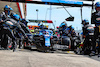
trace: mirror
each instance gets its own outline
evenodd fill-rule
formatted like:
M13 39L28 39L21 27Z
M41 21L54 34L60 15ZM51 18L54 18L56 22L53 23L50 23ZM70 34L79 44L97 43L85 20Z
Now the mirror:
M64 20L68 21L74 21L74 17L69 17Z

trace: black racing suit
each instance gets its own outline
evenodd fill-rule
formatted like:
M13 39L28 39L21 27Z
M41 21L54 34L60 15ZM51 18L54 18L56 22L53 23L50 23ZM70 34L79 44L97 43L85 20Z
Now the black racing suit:
M9 27L5 27L6 24L5 24L4 20L7 18L8 18L8 15L5 14L5 12L3 12L0 14L0 39L1 39L1 42L0 45L2 45L4 43L3 41L4 41L4 40L2 40L3 38L2 37L4 35L5 37L7 34L9 37L12 38L13 44L12 44L14 49L16 48L16 45L17 45L15 40L16 40L14 35L13 33ZM3 47L8 48L7 45ZM6 41L6 40L5 40Z
M72 36L71 43L71 49L74 50L75 48L75 43L74 45L75 40L74 37L76 37L76 33L71 31L71 38Z
M0 37L1 41L0 44L2 48L3 46L6 50L8 48L6 44L5 46L1 44L5 43L4 42L3 37L2 39L3 34L5 36L8 35L11 39L12 37L13 44L12 44L14 49L15 47L16 49L16 44L14 35L12 31L9 29L11 28L5 27L3 25L4 22L1 22L0 25ZM5 41L6 41L6 40L5 39Z
M96 40L98 37L100 42L100 11L98 12L96 12L92 13L92 17L91 21L92 19L92 24L96 24L94 25L96 26L94 32L95 41L96 43ZM99 47L99 51L98 51L100 54L100 44L98 45ZM96 48L96 45L95 46Z
M11 18L7 18L6 20L8 20L12 22L18 29L23 35L25 38L28 36L26 35L24 30L22 28L20 24L20 22L18 22L15 20Z
M27 25L22 22L20 22L20 24L22 28L25 32L26 34L30 34L31 32L27 29ZM26 43L27 44L32 42L34 40L29 37L24 40Z
M61 36L66 33L63 31L68 27L66 25L62 25L64 26L59 27L60 35Z
M71 50L73 51L75 49L75 45L74 44L75 40L74 37L76 37L76 33L75 33L74 29L72 29L71 25L69 28L68 26L64 32L66 35L70 37L71 43Z
M25 33L30 33L30 31L26 29L28 28L26 28L27 26L23 23L21 22L19 23L21 27ZM19 40L19 49L22 45L22 40L23 39ZM29 40L30 39L25 39L25 40L28 45Z
M22 22L17 23L20 25L18 27L20 28L18 28L21 35L22 32L22 35L21 36L23 35L27 42L28 40L28 35L27 37L26 33L24 29L25 29L27 27L23 25L25 24L22 23ZM19 48L23 47L22 46L22 39L23 41L22 36L21 39L19 41ZM23 26L25 27L24 28L23 30L22 26Z
M27 38L27 36L24 30L22 28L20 24L21 22L19 22L13 19L12 19L13 17L12 18L8 18L5 21L11 21L16 27L14 31L15 32L15 35L17 38L19 38L18 40L19 40L19 43L18 44L19 44L19 49L22 46L22 35L24 36L24 38ZM21 33L22 35L20 35ZM19 34L19 35L18 34Z
M88 24L84 26L83 29L83 36L85 36L85 39L83 45L84 43L83 50L84 51L88 51L84 49L87 47L93 47L87 50L91 51L95 51L95 45L96 45L94 37L94 29L95 28L91 25ZM91 38L91 44L90 42L89 38L90 40ZM92 32L93 34L91 34ZM91 27L92 27L92 28L91 29Z

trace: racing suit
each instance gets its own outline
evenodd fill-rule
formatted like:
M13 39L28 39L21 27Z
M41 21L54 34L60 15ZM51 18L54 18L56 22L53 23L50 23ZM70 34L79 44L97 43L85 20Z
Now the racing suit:
M64 24L63 26L61 26L59 27L60 35L61 36L65 34L64 30L67 28Z
M71 50L74 50L75 48L74 44L75 40L73 39L76 35L75 31L70 27L67 27L65 30L65 34L70 37L71 43Z
M30 33L30 32L27 28L27 26L23 23L21 22L19 23L21 27L25 33L26 36L26 33ZM20 41L19 39L19 49L22 45L22 37ZM30 39L27 39L25 40L28 45L29 40Z
M100 42L100 11L98 12L96 12L92 13L92 17L91 21L92 19L92 24L95 24L95 28L94 32L95 42L97 41L96 40L98 37ZM98 52L100 55L100 44L98 45L99 47L99 51ZM94 45L96 48L96 44Z
M94 33L93 29L92 31L87 29L89 28L87 27L94 27L92 25L86 24L88 25L84 25L82 29L83 29L83 36L85 36L85 38L84 45L82 50L85 51L87 51L84 49L88 46L89 46L93 47L88 50L90 51L94 51L95 53L95 47L96 43L95 45L95 39L93 34L91 35L88 33L92 33L90 32ZM89 39L93 40L91 42L91 43L90 45Z
M17 30L20 35L21 36L17 38L21 38L19 40L19 48L23 47L22 46L22 39L23 41L22 36L24 36L24 38L28 40L27 37L27 36L24 30L21 25L25 25L24 24L20 22L14 23L15 26L17 26ZM25 26L25 27L26 27L27 26Z
M17 45L15 40L16 40L13 33L10 29L9 27L3 27L6 25L4 21L7 17L8 19L8 15L5 14L5 12L2 12L0 15L0 36L1 42L0 46L2 43L2 36L4 35L8 35L11 39L12 37L13 44L12 45L15 52L15 50ZM7 46L8 45L4 46L7 47Z

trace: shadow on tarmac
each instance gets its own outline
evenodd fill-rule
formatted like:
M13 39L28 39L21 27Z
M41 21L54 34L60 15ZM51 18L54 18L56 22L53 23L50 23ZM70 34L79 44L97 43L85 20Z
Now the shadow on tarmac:
M100 57L97 56L99 55L91 56L91 57L88 55L82 55L84 56L95 60L100 62Z
M27 52L32 52L36 51L34 52L45 53L53 53L64 54L73 54L78 55L76 54L72 51L68 52L70 51L57 50L55 50L51 52L46 52L40 51L36 49L30 49L26 48L28 49L17 49L18 51ZM94 56L91 56L91 57L88 55L81 55L89 58L100 62L100 56L98 59L98 55ZM0 51L4 50L2 51L6 50L1 48L0 48ZM72 57L79 57L77 56L73 56L75 55L71 56ZM70 53L70 52L71 52L72 53Z

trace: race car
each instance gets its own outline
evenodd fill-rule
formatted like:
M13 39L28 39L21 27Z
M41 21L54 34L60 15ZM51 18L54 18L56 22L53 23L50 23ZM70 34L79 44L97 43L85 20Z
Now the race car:
M33 38L35 41L37 49L41 51L46 51L54 49L53 48L53 46L56 42L57 44L57 36L55 36L53 35L53 31L51 30L45 29L41 29L40 31L39 29L39 34L33 35Z

